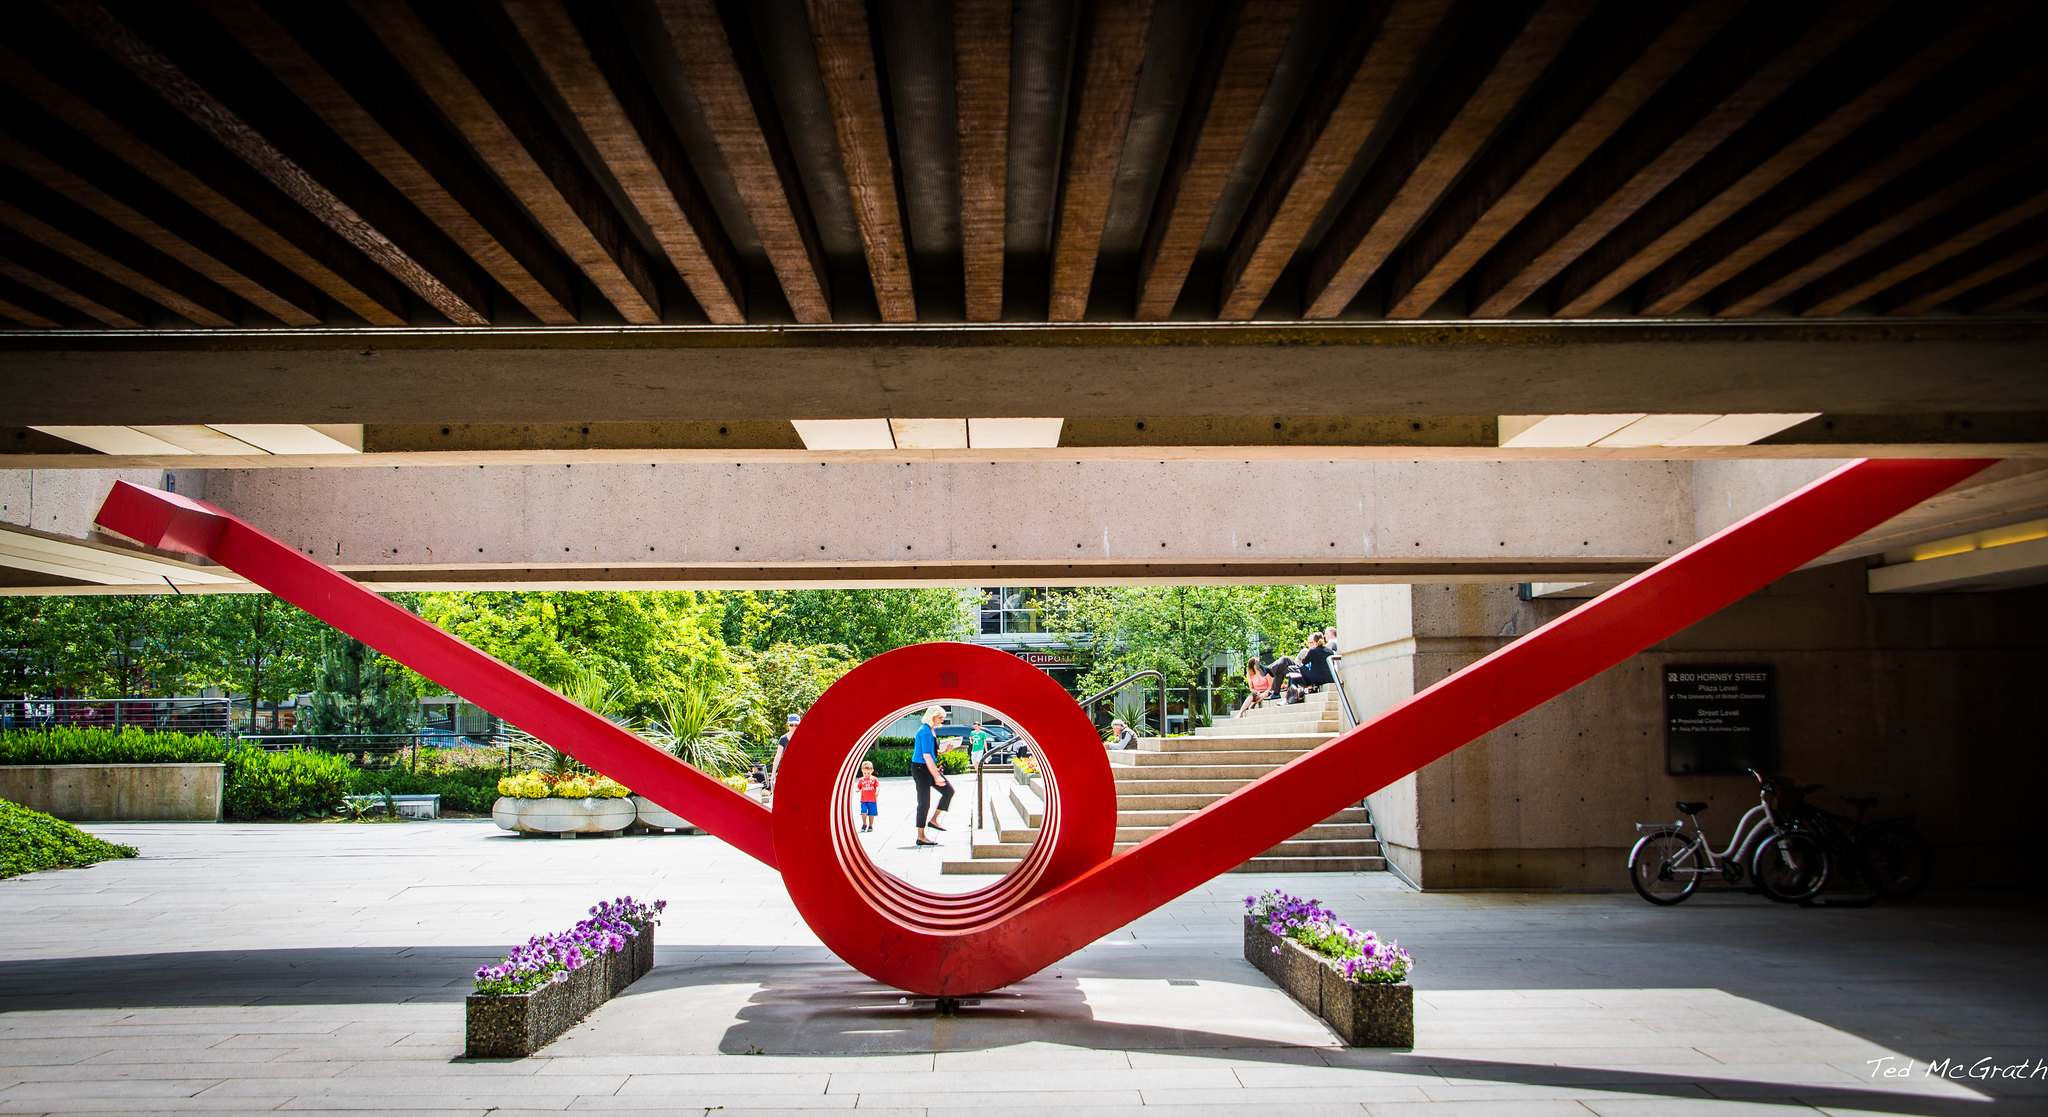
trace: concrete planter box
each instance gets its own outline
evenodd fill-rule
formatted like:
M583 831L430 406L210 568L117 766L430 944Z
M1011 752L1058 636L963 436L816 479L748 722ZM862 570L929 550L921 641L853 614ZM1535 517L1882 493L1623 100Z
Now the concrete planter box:
M1408 984L1361 983L1345 978L1315 953L1274 933L1248 915L1244 919L1244 950L1246 959L1312 1013L1322 1019L1349 1047L1413 1047L1413 987Z
M532 993L509 995L470 994L465 1005L465 1056L472 1058L524 1057L540 1049L653 968L654 927L643 927L624 952L601 954L598 959L569 974L567 981L546 985Z
M216 763L20 765L0 766L0 798L69 821L222 821L224 764Z
M636 821L639 826L654 830L696 831L695 825L642 796L636 795L630 798L636 807Z
M615 835L634 823L638 813L632 797L568 799L557 798L527 799L501 797L493 804L492 817L499 827L523 834L546 834L566 836L586 833Z

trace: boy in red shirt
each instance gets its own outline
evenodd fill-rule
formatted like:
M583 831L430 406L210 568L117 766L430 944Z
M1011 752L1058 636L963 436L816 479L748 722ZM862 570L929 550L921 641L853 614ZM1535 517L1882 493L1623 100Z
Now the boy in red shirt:
M861 768L861 775L856 784L860 800L861 832L872 832L878 812L878 797L879 781L875 775L873 762L863 761Z

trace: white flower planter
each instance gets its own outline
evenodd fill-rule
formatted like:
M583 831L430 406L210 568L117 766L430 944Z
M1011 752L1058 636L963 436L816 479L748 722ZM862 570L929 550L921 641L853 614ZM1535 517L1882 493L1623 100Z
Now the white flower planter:
M560 798L526 799L501 796L493 805L492 818L500 828L520 833L558 834L615 833L632 824L638 814L632 798L604 798L566 799Z
M631 800L637 807L637 820L640 825L656 829L671 830L694 829L694 824L680 817L642 796L634 795Z

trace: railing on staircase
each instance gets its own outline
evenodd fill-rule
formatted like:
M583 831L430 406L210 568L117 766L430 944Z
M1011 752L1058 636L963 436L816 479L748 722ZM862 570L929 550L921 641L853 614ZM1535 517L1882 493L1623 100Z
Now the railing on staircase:
M1342 678L1341 665L1333 662L1331 674L1341 710L1342 728L1347 731L1359 724Z
M1166 680L1163 674L1157 670L1147 669L1135 672L1119 680L1097 693L1077 699L1077 704L1085 710L1095 703L1120 691L1133 682L1146 678L1158 679L1159 691L1158 725L1163 728L1167 710L1167 697ZM975 765L976 797L974 828L978 832L983 826L984 808L983 775L989 754L985 751Z

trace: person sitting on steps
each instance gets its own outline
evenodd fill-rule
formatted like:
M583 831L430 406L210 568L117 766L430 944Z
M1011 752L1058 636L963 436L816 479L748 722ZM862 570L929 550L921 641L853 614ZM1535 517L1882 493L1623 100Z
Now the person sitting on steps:
M1241 719L1251 710L1259 709L1270 693L1273 683L1273 676L1263 668L1255 656L1247 662L1245 677L1250 692L1234 716Z
M1288 702L1299 702L1309 693L1315 692L1321 685L1334 681L1330 660L1332 654L1324 634L1319 631L1311 636L1309 648L1303 656L1298 677L1288 687Z

